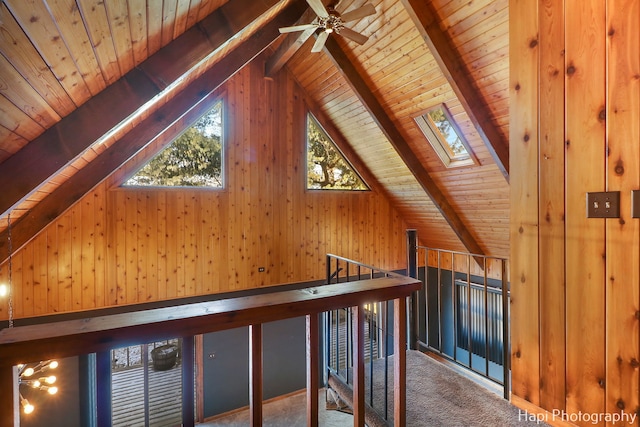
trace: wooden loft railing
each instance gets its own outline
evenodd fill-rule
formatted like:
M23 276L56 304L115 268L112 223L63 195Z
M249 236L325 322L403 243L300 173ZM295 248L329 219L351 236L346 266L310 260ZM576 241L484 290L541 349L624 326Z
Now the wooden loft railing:
M354 306L357 333L354 342L356 349L354 384L354 426L364 426L364 353L361 348L364 341L364 303L394 300L394 345L396 357L394 361L394 388L395 426L405 425L406 416L406 298L422 286L418 280L407 277L385 277L295 290L282 291L256 296L234 298L76 320L71 320L38 325L7 328L0 332L0 427L14 427L19 425L19 412L16 365L25 362L53 359L106 351L113 348L176 337L191 337L195 335L245 326L250 327L250 412L252 426L262 425L262 323L302 316L307 317L307 426L318 426L319 352L319 312ZM184 426L195 425L192 420L184 420Z

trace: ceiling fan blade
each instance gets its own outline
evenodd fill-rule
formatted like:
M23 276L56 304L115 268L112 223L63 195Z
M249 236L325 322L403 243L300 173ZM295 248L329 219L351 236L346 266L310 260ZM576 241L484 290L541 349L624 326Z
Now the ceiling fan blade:
M301 45L307 41L314 33L316 30L316 28L311 28L313 29L308 29L303 32L298 38L298 40L300 44Z
M368 37L354 31L350 29L345 27L340 30L339 34L361 45L365 43L368 39Z
M316 24L301 24L303 25L298 25L294 26L286 27L279 28L280 33L286 33L306 30L313 29L317 28L319 26Z
M311 50L311 52L316 53L321 51L329 35L325 30L318 35L316 40Z
M316 14L319 17L324 18L328 18L329 14L321 0L307 0L307 2L311 8Z
M342 22L348 22L360 19L366 16L372 15L376 13L375 7L372 4L368 3L361 7L353 10L354 11L347 12L341 15Z

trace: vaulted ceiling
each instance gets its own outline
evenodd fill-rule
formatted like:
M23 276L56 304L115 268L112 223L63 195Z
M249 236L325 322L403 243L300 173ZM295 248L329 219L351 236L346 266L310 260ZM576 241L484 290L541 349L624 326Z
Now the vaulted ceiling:
M424 245L507 257L509 252L508 77L508 0L369 0L377 13L348 23L348 27L368 37L362 46L333 33L320 53L309 53L316 38L301 39L302 32L280 34L279 27L308 23L316 16L304 0L2 0L0 7L0 263L8 256L9 219L14 250L29 241L46 225L133 156L162 131L182 119L175 111L186 111L260 53L266 56L265 79L285 68L306 92L310 104L330 122L332 132L339 133L399 210L409 226L417 229ZM476 165L459 168L445 168L418 128L414 118L439 103L444 103L465 135L477 160ZM362 7L366 0L342 0L336 7L343 12Z

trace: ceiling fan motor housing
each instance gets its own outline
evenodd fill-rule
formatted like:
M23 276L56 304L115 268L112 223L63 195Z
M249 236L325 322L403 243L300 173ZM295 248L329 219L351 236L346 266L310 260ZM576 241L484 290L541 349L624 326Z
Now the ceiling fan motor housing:
M334 32L338 33L344 26L344 22L341 18L339 13L333 8L328 8L327 12L329 16L325 18L319 18L319 28L323 29L324 31L329 33Z

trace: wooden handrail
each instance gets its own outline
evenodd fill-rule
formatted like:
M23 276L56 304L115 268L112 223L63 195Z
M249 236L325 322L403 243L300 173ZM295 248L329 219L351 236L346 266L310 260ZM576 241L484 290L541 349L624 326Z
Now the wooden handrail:
M347 307L360 307L366 303L391 300L404 302L409 295L420 288L421 284L418 280L407 277L384 277L374 279L277 292L260 295L181 305L135 312L9 328L0 331L0 393L3 397L0 401L0 427L18 425L19 417L15 403L17 390L14 365L19 363L67 357L104 351L124 346L176 337L184 337L296 317L315 315L322 312ZM397 363L403 364L405 349L400 343L396 343ZM406 328L406 317L401 315L396 327ZM306 343L309 350L318 350L317 342ZM311 376L317 375L318 368L308 367ZM405 408L405 402L396 401L397 407ZM354 417L354 425L363 425L358 420ZM311 384L317 384L317 378L311 378ZM259 410L252 409L252 413L259 414ZM311 393L317 398L317 389Z

